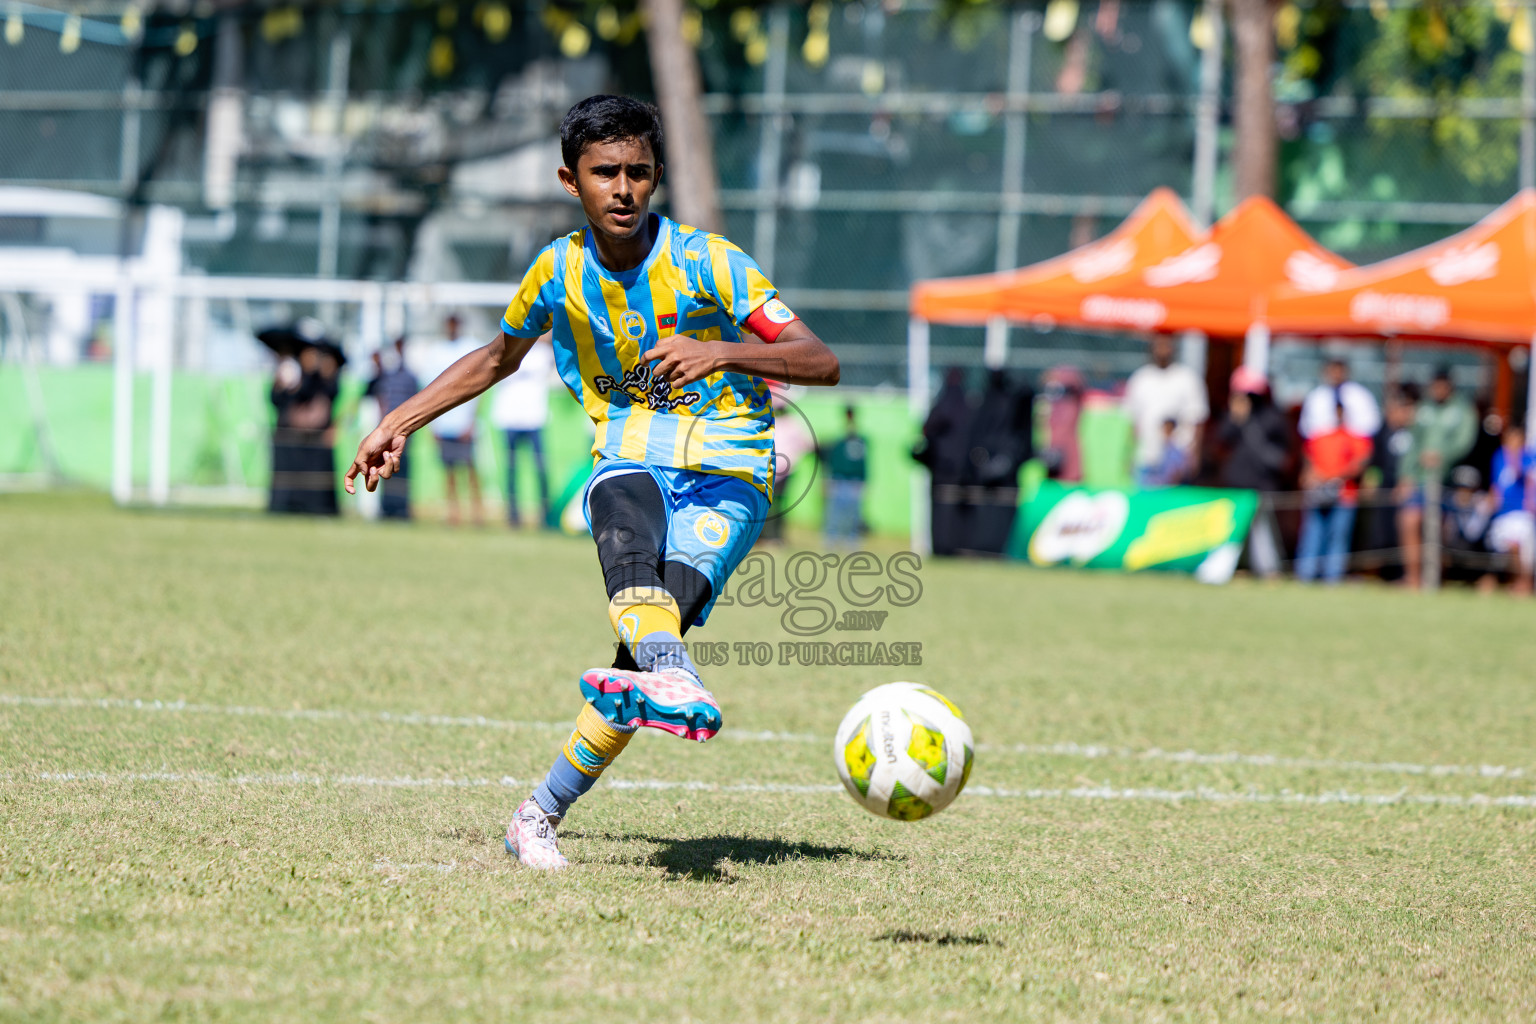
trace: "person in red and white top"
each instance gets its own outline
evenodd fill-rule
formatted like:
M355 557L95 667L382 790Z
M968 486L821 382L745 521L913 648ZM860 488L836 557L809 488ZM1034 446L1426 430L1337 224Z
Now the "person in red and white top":
M1307 439L1301 482L1305 495L1305 508L1296 564L1296 577L1307 582L1321 575L1325 582L1335 583L1342 579L1347 563L1359 492L1359 479L1369 461L1373 447L1371 439L1348 430L1344 405L1341 401L1335 408L1335 427Z

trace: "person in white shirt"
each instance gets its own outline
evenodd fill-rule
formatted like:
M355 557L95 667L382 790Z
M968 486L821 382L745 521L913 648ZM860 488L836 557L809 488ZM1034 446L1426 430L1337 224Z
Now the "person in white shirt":
M1328 434L1339 428L1337 409L1342 405L1344 412L1344 426L1352 435L1374 438L1382 426L1382 415L1376 399L1366 387L1349 379L1349 368L1345 358L1335 357L1328 360L1323 369L1322 382L1305 397L1299 423L1299 433L1307 439Z
M508 520L514 529L521 525L516 486L518 449L521 444L529 445L535 462L540 499L539 526L549 526L549 489L542 443L542 430L548 420L550 390L557 380L552 345L546 335L530 348L517 371L497 385L493 393L491 415L493 425L504 433L507 446L507 484Z
M1188 476L1198 471L1201 435L1210 413L1205 383L1192 368L1174 362L1174 340L1169 335L1155 335L1149 343L1150 362L1134 371L1127 383L1123 406L1132 423L1135 441L1133 461L1134 475L1139 486L1149 486L1165 461L1168 444L1176 445L1184 456ZM1174 425L1171 433L1166 429L1170 420Z
M468 487L471 518L476 526L484 525L484 513L479 479L474 460L474 426L478 399L472 399L438 416L430 425L445 469L448 507L447 522L456 526L461 521L457 479L462 471ZM463 356L481 347L475 338L460 335L462 322L458 314L451 314L445 322L445 341L436 347L431 356L431 379L438 377Z

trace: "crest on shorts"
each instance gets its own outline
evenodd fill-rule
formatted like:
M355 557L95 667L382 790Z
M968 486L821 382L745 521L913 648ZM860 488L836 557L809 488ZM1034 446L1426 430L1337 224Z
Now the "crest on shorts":
M639 340L644 337L648 329L647 323L643 315L637 311L627 308L619 317L619 324L625 335L634 340Z
M710 512L696 519L694 526L694 531L697 537L705 544L714 548L722 547L729 540L730 530L729 523L717 513Z

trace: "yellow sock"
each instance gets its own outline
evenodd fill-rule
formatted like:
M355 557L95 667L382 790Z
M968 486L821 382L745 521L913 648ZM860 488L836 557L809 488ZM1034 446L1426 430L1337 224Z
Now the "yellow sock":
M681 634L680 610L676 601L667 591L657 588L636 588L620 590L612 599L609 606L610 621L619 639L628 647L638 663L644 668L653 659L643 658L637 647L640 641L657 633L666 634L673 643L679 642Z
M594 779L600 775L624 749L635 731L632 727L623 732L603 717L591 704L586 704L579 713L576 728L562 750L566 759L582 774Z

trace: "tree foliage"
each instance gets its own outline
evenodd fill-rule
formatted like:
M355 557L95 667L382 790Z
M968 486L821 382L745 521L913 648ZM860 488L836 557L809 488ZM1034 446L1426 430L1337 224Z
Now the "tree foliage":
M1373 116L1368 121L1371 132L1384 138L1430 139L1446 162L1473 185L1505 181L1518 165L1520 126L1518 119L1472 116L1464 106L1467 101L1519 98L1525 48L1531 44L1523 10L1515 3L1462 3L1432 0L1409 7L1372 6L1367 26L1349 24L1361 16L1338 0L1321 0L1305 7L1288 2L1276 16L1276 33L1282 60L1281 95L1304 100L1317 95L1340 94L1427 103L1433 112L1422 118Z

